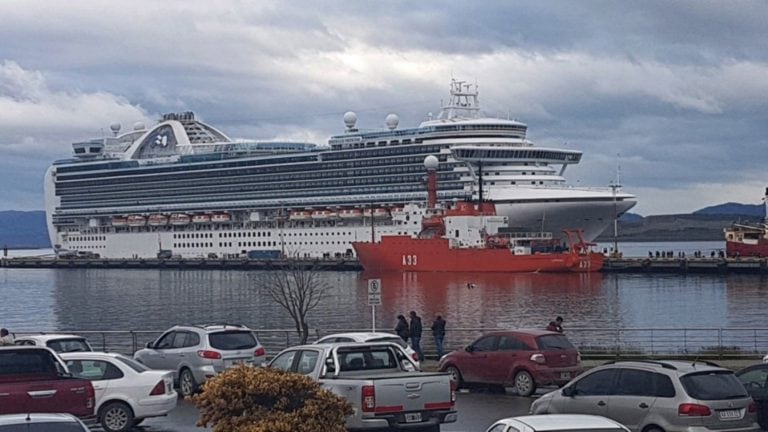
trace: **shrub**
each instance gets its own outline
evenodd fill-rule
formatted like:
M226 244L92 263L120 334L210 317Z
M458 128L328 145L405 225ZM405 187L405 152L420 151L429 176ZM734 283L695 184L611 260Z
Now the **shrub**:
M229 369L206 382L201 393L191 398L202 414L197 426L205 427L212 425L215 432L344 432L347 415L352 415L352 407L345 399L327 390L321 388L319 384L306 376L270 368L257 368L241 365Z

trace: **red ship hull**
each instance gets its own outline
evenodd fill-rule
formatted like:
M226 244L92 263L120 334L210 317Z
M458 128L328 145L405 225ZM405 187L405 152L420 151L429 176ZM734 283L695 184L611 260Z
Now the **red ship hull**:
M356 242L352 244L363 267L367 271L449 272L590 272L599 271L603 265L603 255L596 253L578 253L571 251L560 253L540 253L516 255L509 248L450 248L449 240L443 238L425 239L417 239L406 236L386 236L378 243L364 243Z
M749 244L732 241L726 241L726 253L728 257L768 257L768 242L761 240L754 244Z

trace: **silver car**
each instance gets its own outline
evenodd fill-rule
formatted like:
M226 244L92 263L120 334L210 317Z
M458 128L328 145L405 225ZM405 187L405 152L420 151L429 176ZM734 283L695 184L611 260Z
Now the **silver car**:
M182 396L192 395L203 382L230 367L237 364L260 365L265 359L265 350L252 331L247 326L228 324L212 324L208 325L176 326L166 331L157 340L147 343L146 347L134 353L134 359L153 369L172 370Z
M573 380L561 389L544 395L531 405L531 414L592 414L610 418L637 432L690 431L694 432L721 431L759 431L756 421L757 407L733 372L713 364L687 361L648 361L612 362L592 369Z

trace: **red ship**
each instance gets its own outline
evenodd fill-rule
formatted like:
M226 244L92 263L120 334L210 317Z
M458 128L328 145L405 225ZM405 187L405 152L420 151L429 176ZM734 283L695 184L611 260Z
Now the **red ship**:
M768 188L766 188L765 195L763 199L766 206L766 219L763 224L756 225L734 224L730 227L724 229L726 244L726 255L729 257L768 257Z
M565 231L569 246L564 246L549 233L520 233L510 232L507 218L496 214L494 205L480 200L480 204L460 202L450 209L437 208L436 176L435 169L438 160L430 155L425 161L427 171L428 207L422 219L422 232L418 238L402 235L382 236L380 243L354 242L352 244L365 271L452 272L598 272L603 266L603 255L591 251L592 243L584 242L580 231Z

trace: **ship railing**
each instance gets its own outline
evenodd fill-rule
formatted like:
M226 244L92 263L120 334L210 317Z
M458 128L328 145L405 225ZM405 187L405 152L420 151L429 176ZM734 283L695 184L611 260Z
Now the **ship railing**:
M739 327L709 328L626 328L566 327L565 334L571 342L580 352L583 358L592 359L673 357L708 359L759 359L768 352L768 327L756 328ZM75 334L87 338L95 350L131 354L159 337L165 330L86 330L68 329L45 332ZM268 329L251 326L270 356L285 348L296 345L301 342L295 329ZM445 353L465 347L487 332L503 330L503 328L448 328L445 333ZM312 329L308 343L330 334L354 332L369 332L370 328L318 329ZM429 358L436 358L436 351L431 331L427 329L422 336L421 343L424 354ZM42 332L15 332L14 337L37 334Z

